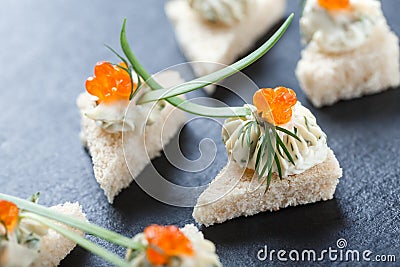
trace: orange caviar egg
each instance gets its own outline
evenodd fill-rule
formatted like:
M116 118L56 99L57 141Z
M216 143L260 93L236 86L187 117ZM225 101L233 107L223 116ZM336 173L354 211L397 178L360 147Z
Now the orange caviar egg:
M254 94L253 99L253 103L257 109L257 111L260 115L261 112L261 117L272 124L277 125L285 124L291 120L292 114L292 107L297 103L297 99L296 94L293 90L285 87L278 87L274 89L270 88L264 88L260 89Z
M8 201L2 200L0 200L0 224L3 224L6 228L8 232L12 232L16 226L18 222L19 218L19 210L17 206L13 203Z
M145 228L144 233L149 245L146 251L147 257L150 262L154 265L163 265L168 263L170 257L182 255L192 255L194 252L190 240L182 233L178 227L174 226L168 226L152 225Z
M350 7L350 0L318 0L319 5L324 8L328 10L333 10L346 9Z
M132 87L130 75L123 69L119 67L108 62L102 62L96 63L94 70L94 76L90 77L86 80L86 89L88 93L97 97L98 97L98 103L105 101L121 100L125 99L128 100L131 93ZM127 68L126 63L119 63L120 66Z

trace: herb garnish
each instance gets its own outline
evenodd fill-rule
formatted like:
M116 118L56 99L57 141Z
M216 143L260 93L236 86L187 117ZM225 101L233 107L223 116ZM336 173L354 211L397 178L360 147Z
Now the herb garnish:
M115 50L107 46L114 54L128 66L128 68L124 68L120 66L131 74L132 70L138 75L138 80L143 79L144 83L150 87L151 91L144 93L136 103L141 104L157 101L164 99L172 105L184 111L197 115L208 117L222 117L226 118L233 117L244 117L251 114L251 110L246 107L210 107L183 100L177 96L202 88L226 78L234 74L253 63L270 50L278 41L283 35L293 20L294 14L291 14L274 35L259 48L244 58L225 68L205 76L181 84L168 89L163 88L141 64L131 49L126 36L126 20L124 20L120 35L120 41L122 50L126 58L117 53ZM131 100L140 89L139 84L136 90L132 89Z
M245 137L250 150L251 144L251 140L250 135L253 127L258 135L259 131L263 132L259 137L258 143L259 145L256 157L255 168L255 173L260 181L266 174L267 185L265 192L268 191L272 176L272 168L274 163L278 171L278 175L281 180L283 180L281 163L277 155L278 152L282 158L286 157L294 166L295 163L293 158L278 133L281 132L290 136L301 142L297 134L279 126L274 125L263 120L258 119L262 114L253 114L254 119L247 122L239 129L238 138L242 143L242 147ZM267 160L263 165L262 159L267 158Z

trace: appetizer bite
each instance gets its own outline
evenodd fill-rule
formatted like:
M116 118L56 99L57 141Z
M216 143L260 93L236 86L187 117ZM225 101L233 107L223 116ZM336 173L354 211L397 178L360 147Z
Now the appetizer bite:
M200 196L194 209L193 216L197 222L206 226L226 221L236 217L253 215L265 211L275 211L285 207L305 204L332 199L342 171L334 154L327 144L327 137L318 125L316 119L310 111L298 102L294 91L284 87L279 87L275 89L260 89L254 94L253 105L245 105L253 112L244 118L230 118L225 121L222 132L222 137L225 144L229 160L227 165Z
M205 239L202 233L192 223L182 228L174 226L168 226L152 225L145 228L144 232L136 235L133 240L143 245L146 248L140 251L134 250L128 250L126 258L131 264L131 266L159 266L178 267L182 266L201 267L215 267L222 266L216 253L215 245L210 241Z
M286 5L286 0L172 0L167 2L165 7L167 15L172 23L174 27L179 44L186 57L189 61L200 62L210 62L201 64L193 64L194 72L199 77L213 72L225 65L229 65L239 56L243 54L254 45L258 39L281 19L284 13ZM207 87L212 94L215 87Z
M72 241L50 228L37 222L29 217L25 217L24 211L19 209L17 205L12 202L4 200L0 200L0 266L7 267L7 266L14 267L33 267L37 266L44 267L51 267L59 265L60 261L66 257L75 247L76 243ZM86 219L81 207L78 203L68 203L48 208L52 211L85 221ZM78 235L83 236L83 232L66 226L62 226Z
M92 158L94 173L97 181L105 193L109 202L113 203L114 198L135 179L152 159L160 155L163 148L175 135L186 120L185 113L164 101L139 105L134 102L144 93L150 90L146 84L138 88L138 80L130 81L134 74L124 63L114 65L108 62L100 62L95 65L94 76L87 79L86 84L87 92L80 95L77 100L81 115L81 139L84 145L88 150ZM167 88L183 82L178 72L166 71L155 78L163 87ZM164 124L169 116L174 116L173 120L168 120L168 124ZM135 95L132 102L130 95ZM129 170L128 166L135 166ZM124 147L130 149L124 151ZM128 165L125 160L129 160Z
M300 24L303 41L307 46L302 53L302 57L297 66L296 75L304 92L316 107L332 104L342 99L356 98L366 94L377 93L400 84L399 47L399 39L390 29L383 14L380 1L376 0L306 0L303 14L300 20Z
M95 67L94 76L87 79L86 84L87 93L83 93L78 97L77 104L81 112L82 122L81 140L87 148L92 158L95 177L111 203L119 192L130 184L133 180L153 158L159 155L163 147L174 135L185 121L185 116L183 111L202 116L217 117L247 116L249 110L241 107L237 108L223 107L208 107L184 100L183 95L188 92L210 85L234 74L254 62L270 50L281 37L289 26L293 18L292 13L273 36L260 47L248 56L226 68L216 71L212 75L192 80L184 83L177 72L166 71L154 77L147 72L133 53L128 43L125 28L125 20L120 34L121 47L127 60L110 48L123 62L114 65L108 62L99 62ZM164 124L168 116L175 118Z
M215 245L210 241L206 240L201 232L193 225L187 225L180 229L175 226L167 226L153 225L146 227L143 233L138 234L132 239L87 222L79 204L66 203L62 206L48 208L41 206L36 203L0 193L0 266L19 267L33 267L38 266L50 267L57 266L60 262L77 244L114 265L123 267L132 266L138 267L142 266L151 267L167 266L172 267L215 267L222 266L216 253ZM125 259L124 259L102 247L85 238L83 232L127 249Z

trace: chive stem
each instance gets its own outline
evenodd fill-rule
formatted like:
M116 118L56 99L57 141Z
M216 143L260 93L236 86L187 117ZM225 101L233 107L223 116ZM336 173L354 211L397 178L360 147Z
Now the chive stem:
M57 232L65 237L70 240L74 242L83 248L111 263L117 266L122 267L126 267L130 266L129 263L124 260L115 254L96 244L90 241L76 233L69 230L59 225L54 223L50 220L36 214L29 212L21 212L21 218L28 218L37 222Z
M215 83L228 77L234 74L252 64L264 55L278 42L292 22L294 15L295 14L291 14L282 25L274 34L274 35L261 46L253 52L244 58L234 63L233 64L215 72L193 80L175 86L168 89L164 89L152 91L146 93L138 100L138 104L142 104L172 97L184 94Z
M259 48L251 54L228 67L210 74L168 89L164 89L141 64L131 49L126 34L126 19L124 19L120 35L120 39L121 47L125 55L128 59L136 73L143 78L152 91L145 93L137 103L140 104L164 99L172 105L184 111L197 115L208 117L244 117L251 114L251 110L246 107L209 107L191 102L178 97L177 96L203 87L221 80L230 76L242 69L248 66L257 60L272 48L285 32L293 20L294 14L291 14L278 31L265 43Z

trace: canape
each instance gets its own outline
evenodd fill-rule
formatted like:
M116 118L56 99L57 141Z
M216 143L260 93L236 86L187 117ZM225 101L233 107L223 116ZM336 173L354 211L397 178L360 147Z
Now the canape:
M255 93L253 100L254 105L246 105L254 112L245 118L230 118L225 121L222 132L222 137L225 144L229 159L227 165L210 184L208 188L201 194L194 209L193 216L198 223L208 226L217 223L221 223L236 217L253 215L265 211L275 211L285 207L305 204L332 199L342 171L334 154L327 144L327 136L318 125L316 119L311 112L298 101L293 90L283 87L279 87L275 89L261 89Z
M172 0L167 2L165 7L167 15L174 27L177 39L182 50L188 60L194 62L193 67L195 74L199 77L213 72L224 66L233 63L235 59L243 54L253 46L257 40L281 19L284 13L286 5L286 0L176 0ZM209 87L209 92L213 92L215 87Z
M215 245L210 241L206 240L201 232L193 225L187 225L181 229L172 225L167 226L153 225L146 227L143 233L138 234L131 238L126 237L88 222L79 205L70 203L50 208L41 206L36 203L38 195L34 195L30 201L0 193L0 267L32 267L41 266L48 267L57 266L64 257L74 248L76 244L102 258L113 265L121 267L131 266L142 267L157 267L161 266L178 267L215 267L222 266L216 253ZM93 236L122 247L126 249L126 257L122 258L86 238L83 233Z
M8 267L51 267L59 265L60 261L66 257L75 247L76 243L68 239L55 231L28 218L21 217L19 208L14 203L0 199L0 266ZM52 207L51 206L50 210L75 218L86 221L85 215L82 211L81 206L77 203L67 203ZM83 237L83 232L66 226L62 226L77 234Z
M99 62L95 67L94 76L89 78L86 83L87 92L80 95L77 100L77 104L80 110L82 119L81 124L81 138L84 145L88 150L92 158L94 173L97 181L105 193L109 202L113 203L114 198L133 181L153 158L159 156L163 148L174 136L186 120L185 114L164 101L140 105L136 105L134 101L144 93L149 91L148 86L143 85L130 102L131 88L138 90L138 80L132 81L132 78L122 66L117 66L107 62ZM183 82L178 73L171 71L166 71L154 78L166 88ZM167 124L164 123L169 116L173 116L173 120L169 119ZM128 169L128 165L134 167Z
M192 223L182 228L174 226L168 226L152 225L145 228L144 232L136 235L133 240L143 245L145 249L140 251L128 250L126 258L133 266L156 266L179 267L189 266L194 267L215 267L222 266L216 253L215 245L210 241L205 239L202 233Z
M330 105L342 99L350 99L359 97L363 95L377 93L400 85L399 44L398 37L390 29L383 14L380 1L374 0L343 0L339 1L325 0L306 0L303 14L300 20L300 24L303 40L308 45L302 53L302 57L297 66L296 75L304 92L316 107Z

